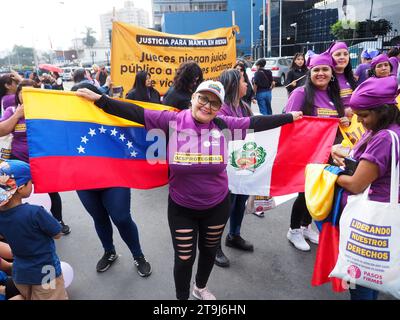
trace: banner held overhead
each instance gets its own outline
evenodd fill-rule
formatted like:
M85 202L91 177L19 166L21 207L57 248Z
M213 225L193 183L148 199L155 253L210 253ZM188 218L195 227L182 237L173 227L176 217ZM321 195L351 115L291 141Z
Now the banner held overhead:
M173 83L175 72L181 63L189 61L196 61L203 70L203 75L205 80L218 78L222 71L233 67L236 60L236 33L240 29L236 26L221 28L192 35L177 35L164 33L119 22L113 22L112 37L112 77L114 85L123 87L126 94L133 85L136 73L146 71L150 73L155 88L163 95Z

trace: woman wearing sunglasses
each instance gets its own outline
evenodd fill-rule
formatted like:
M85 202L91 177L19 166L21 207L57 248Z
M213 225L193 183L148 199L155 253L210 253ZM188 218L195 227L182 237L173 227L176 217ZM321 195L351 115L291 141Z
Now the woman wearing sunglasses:
M177 298L184 300L189 298L193 265L195 260L197 245L199 250L198 268L192 293L195 298L203 300L215 300L215 296L207 289L206 285L214 264L215 257L225 225L229 217L230 204L226 166L228 160L226 135L232 136L235 129L240 131L240 140L247 129L262 131L278 127L301 118L303 112L294 112L282 115L237 118L217 115L224 101L225 91L221 83L210 80L201 83L191 97L191 108L180 112L161 111L144 109L134 104L114 100L106 96L97 94L87 89L79 89L77 95L92 101L106 112L144 125L147 130L160 129L167 135L173 127L173 134L169 139L167 157L170 172L169 180L168 218L175 254L174 275Z

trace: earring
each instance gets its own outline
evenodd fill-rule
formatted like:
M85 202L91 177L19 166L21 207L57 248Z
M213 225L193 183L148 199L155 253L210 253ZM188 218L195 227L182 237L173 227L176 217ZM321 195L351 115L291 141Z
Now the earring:
M333 82L335 81L335 78L336 77L332 76L330 81Z

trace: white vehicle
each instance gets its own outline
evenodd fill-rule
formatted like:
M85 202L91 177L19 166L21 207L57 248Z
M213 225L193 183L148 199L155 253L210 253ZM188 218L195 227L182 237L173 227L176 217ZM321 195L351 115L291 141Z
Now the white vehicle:
M71 81L73 80L73 76L74 72L78 67L63 67L62 70L63 70L62 77L63 81Z
M264 69L268 69L271 70L273 78L276 83L280 85L283 85L290 69L291 63L287 58L281 57L273 57L269 58L265 58L266 60L266 64L264 68ZM252 81L256 69L255 62L253 66L250 70L246 71L249 77L249 80Z
M73 74L74 76L74 72L73 68L69 67L65 67L67 68L61 68L63 71L62 75L61 75L64 81L71 81L72 79Z

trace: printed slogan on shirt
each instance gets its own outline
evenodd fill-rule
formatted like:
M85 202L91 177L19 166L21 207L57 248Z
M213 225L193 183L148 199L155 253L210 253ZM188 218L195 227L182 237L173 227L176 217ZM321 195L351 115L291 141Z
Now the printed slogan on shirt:
M175 72L181 63L189 61L196 61L203 70L204 79L217 79L222 71L233 67L236 60L236 39L235 32L239 31L237 26L217 29L193 35L175 35L142 28L136 26L118 22L114 22L112 32L112 77L114 85L123 86L125 95L132 88L136 74L141 71L146 71L150 73L154 88L164 95L173 82Z

